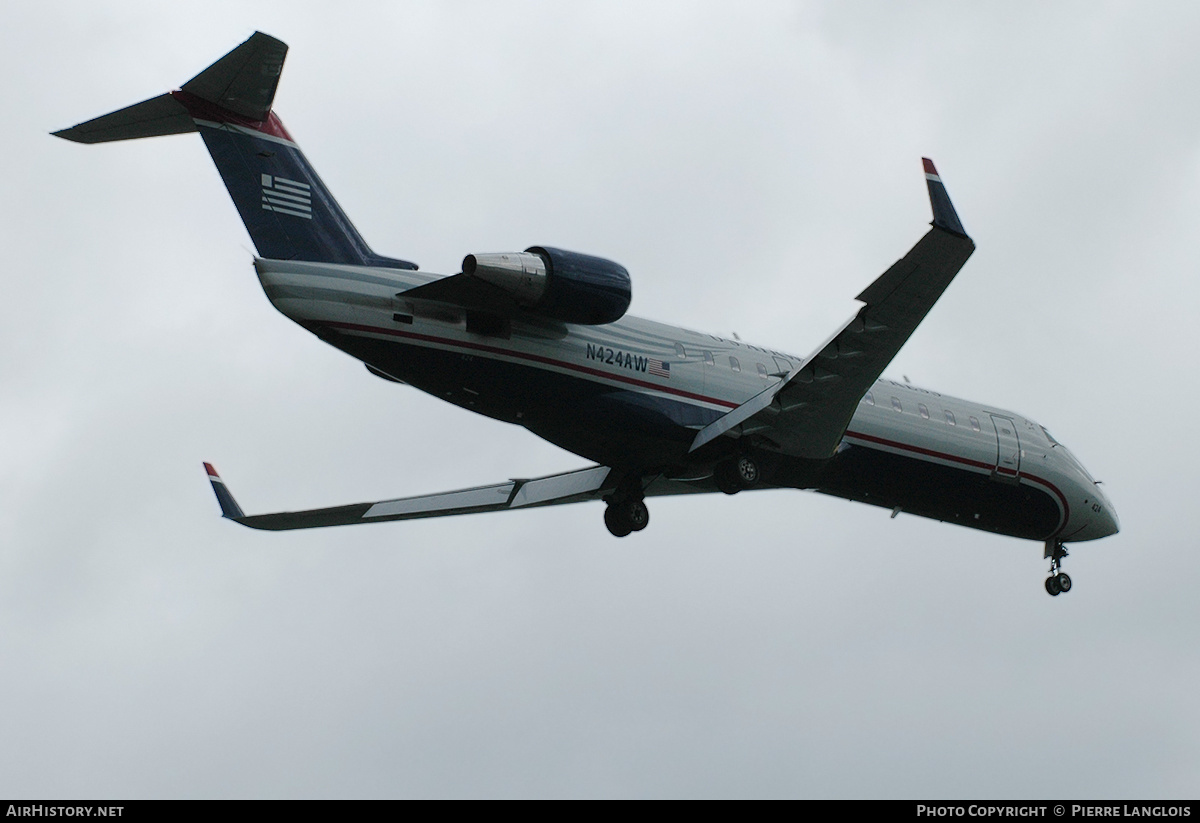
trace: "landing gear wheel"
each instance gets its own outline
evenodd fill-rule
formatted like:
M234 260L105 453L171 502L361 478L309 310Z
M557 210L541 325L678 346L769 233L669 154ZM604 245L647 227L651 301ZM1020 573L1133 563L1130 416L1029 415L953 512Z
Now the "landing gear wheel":
M648 508L642 500L632 501L628 504L627 518L631 525L632 531L636 532L645 529L649 521L649 513Z
M610 504L606 509L604 515L604 521L607 528L614 537L624 537L631 533L632 529L632 525L626 523L620 514L616 505Z
M1060 542L1054 541L1046 541L1044 557L1051 559L1050 576L1045 583L1047 592L1053 596L1070 591L1072 584L1071 578L1061 570L1062 561L1068 554L1066 547Z
M714 479L719 491L731 495L752 487L758 483L760 475L759 467L753 459L747 456L740 456L732 460L719 464L714 471Z
M741 487L733 473L725 463L718 466L714 472L714 480L719 490L726 495L733 495L741 491Z
M610 501L604 515L604 522L610 533L617 537L624 537L635 531L641 531L647 527L649 520L649 511L643 500Z
M737 459L734 464L739 485L743 488L749 488L757 484L759 477L759 469L756 462L749 457L743 456Z

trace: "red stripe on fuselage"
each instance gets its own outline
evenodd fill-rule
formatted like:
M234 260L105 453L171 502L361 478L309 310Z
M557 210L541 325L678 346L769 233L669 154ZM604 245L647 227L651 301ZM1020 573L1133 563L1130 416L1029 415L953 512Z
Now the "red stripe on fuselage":
M739 404L725 400L706 396L584 366L543 356L476 343L455 340L417 333L342 322L324 322L317 325L424 341L444 345L511 357L566 369L602 378L725 407L731 409L736 408Z
M846 436L874 443L985 470L989 472L996 470L996 466L986 463L896 441L847 430ZM1067 524L1070 514L1069 505L1065 496L1054 484L1042 478L1023 472L1018 477L1048 488L1058 499L1062 510L1062 518L1059 526L1047 538L1053 538L1060 534Z

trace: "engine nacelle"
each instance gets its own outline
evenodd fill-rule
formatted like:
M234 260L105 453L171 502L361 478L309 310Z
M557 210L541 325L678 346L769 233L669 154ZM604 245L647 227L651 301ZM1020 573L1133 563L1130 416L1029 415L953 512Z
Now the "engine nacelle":
M531 247L524 252L469 255L463 260L463 273L491 283L512 295L521 306L536 314L569 323L596 325L614 322L624 315L631 301L631 279L626 269L614 262L598 257L546 247Z

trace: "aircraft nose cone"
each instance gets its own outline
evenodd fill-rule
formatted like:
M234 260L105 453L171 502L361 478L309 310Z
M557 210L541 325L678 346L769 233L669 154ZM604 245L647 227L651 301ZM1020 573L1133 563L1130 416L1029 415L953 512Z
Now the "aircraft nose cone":
M1106 498L1101 496L1093 498L1096 505L1086 512L1082 530L1074 539L1078 540L1093 540L1117 534L1120 529L1119 520L1115 510Z
M1111 504L1107 504L1097 516L1099 536L1104 537L1116 534L1120 531L1119 519Z

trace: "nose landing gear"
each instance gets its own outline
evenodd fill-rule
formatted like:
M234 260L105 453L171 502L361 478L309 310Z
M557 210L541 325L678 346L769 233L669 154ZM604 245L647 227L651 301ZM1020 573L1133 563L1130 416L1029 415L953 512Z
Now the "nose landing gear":
M1062 559L1069 555L1063 543L1056 541L1047 541L1044 556L1051 559L1050 575L1045 582L1046 591L1053 597L1070 591L1072 587L1072 580L1066 573L1061 571Z

